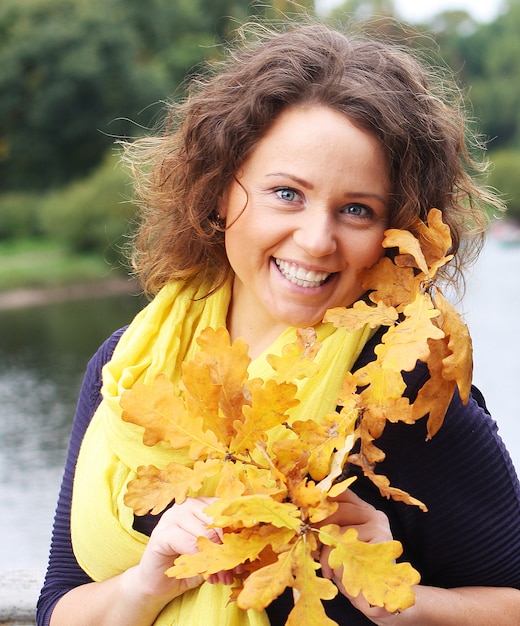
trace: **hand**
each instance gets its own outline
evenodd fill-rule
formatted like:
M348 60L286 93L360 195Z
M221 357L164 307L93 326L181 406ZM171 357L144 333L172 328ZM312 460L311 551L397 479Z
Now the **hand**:
M323 525L332 523L338 525L344 533L351 527L357 531L359 540L369 543L379 543L389 541L393 539L388 519L386 515L360 498L348 488L339 496L333 499L338 503L338 510L320 524ZM394 623L395 616L389 613L385 609L378 607L372 607L360 593L357 597L350 596L346 591L341 581L343 567L333 570L328 563L328 558L332 548L328 546L322 546L320 557L323 576L334 581L340 592L348 598L356 608L375 623L381 626Z
M207 527L212 523L212 518L204 513L204 509L216 499L202 496L197 498L188 498L181 504L175 504L164 513L152 533L139 565L133 571L134 584L142 591L152 596L165 596L171 599L189 589L199 586L203 581L203 576L198 576L185 579L177 579L166 576L165 572L173 563L176 557L182 554L191 554L198 551L197 538L203 536L216 543L221 542L222 530ZM233 580L233 572L221 572L210 577L208 582L221 582L229 585Z

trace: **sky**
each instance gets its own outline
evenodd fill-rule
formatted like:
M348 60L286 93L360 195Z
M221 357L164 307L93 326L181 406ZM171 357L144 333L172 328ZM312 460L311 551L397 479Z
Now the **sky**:
M417 22L428 19L442 11L449 10L463 9L468 11L477 21L484 22L493 20L499 12L501 5L501 0L394 0L394 4L398 12L400 17L406 21ZM317 0L317 5L322 5L322 7L333 7L341 4L343 0Z
M484 22L493 20L497 15L500 9L501 1L499 0L393 0L395 5L402 18L408 21L415 22L427 19L440 12L447 10L465 9L478 21Z

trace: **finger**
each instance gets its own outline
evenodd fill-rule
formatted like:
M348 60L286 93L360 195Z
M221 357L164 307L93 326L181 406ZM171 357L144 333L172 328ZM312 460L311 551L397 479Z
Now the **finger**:
M329 555L332 549L330 546L323 546L320 555L320 561L322 576L327 579L332 580L334 576L334 570L329 566L328 559Z
M365 523L373 517L376 510L376 508L360 499L357 501L339 501L337 510L323 521L320 525L331 523L335 523L342 526L347 525L352 526Z
M209 575L206 581L211 584L216 584L218 583L226 585L231 585L234 581L234 577L232 573L228 571L224 571Z
M175 503L163 516L164 519L168 519L185 529L189 529L193 524L197 524L197 528L206 527L213 523L213 518L205 513L204 509L216 499L214 498L187 498L183 503ZM216 531L219 535L220 528Z

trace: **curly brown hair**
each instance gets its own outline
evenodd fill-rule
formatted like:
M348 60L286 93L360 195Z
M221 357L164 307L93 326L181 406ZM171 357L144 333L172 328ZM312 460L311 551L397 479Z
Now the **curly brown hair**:
M477 254L482 244L485 225L482 208L485 203L500 208L500 201L477 181L482 168L469 155L467 127L460 94L454 86L447 90L444 79L401 47L358 36L350 37L324 24L290 24L281 31L256 28L254 38L242 35L241 45L229 50L225 58L192 82L187 97L181 104L170 103L167 122L159 136L143 138L126 147L126 158L133 168L141 217L134 242L132 263L146 293L153 294L172 279L188 280L202 271L216 288L231 272L224 248L224 233L216 214L219 201L240 167L280 113L291 106L305 104L325 105L344 113L355 125L377 135L387 156L393 188L389 226L413 230L418 216L424 220L429 208L439 208L452 231L454 260L450 273L453 280L461 278L463 266Z

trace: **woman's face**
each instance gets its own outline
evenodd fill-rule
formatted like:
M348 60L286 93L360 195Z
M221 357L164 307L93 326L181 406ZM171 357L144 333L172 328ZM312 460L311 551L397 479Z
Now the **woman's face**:
M320 322L328 308L351 305L364 292L356 277L358 270L374 264L383 252L381 244L388 219L391 187L387 162L382 148L375 136L353 125L347 116L331 108L323 106L292 107L282 112L245 161L223 198L219 210L227 225L225 238L226 252L235 275L230 314L228 321L232 337L239 335L250 339L263 333L274 337L287 326L306 327Z

